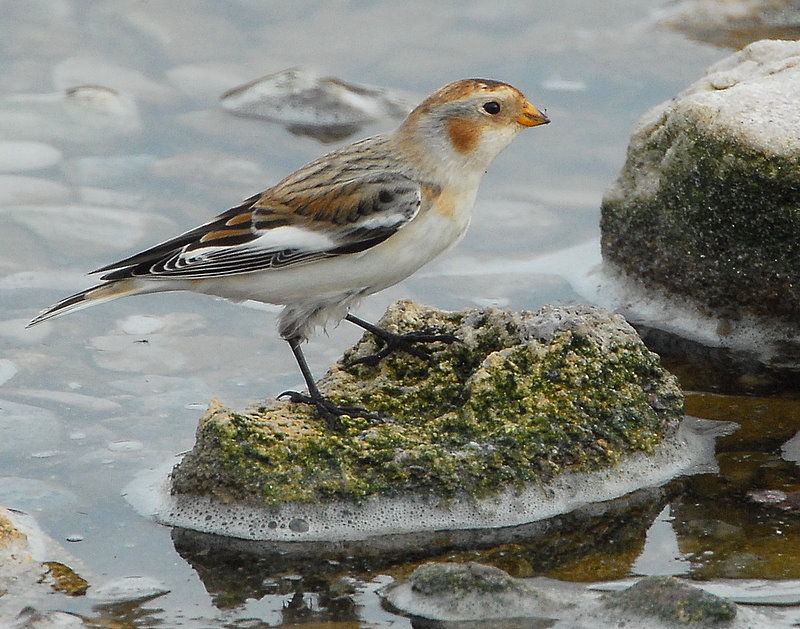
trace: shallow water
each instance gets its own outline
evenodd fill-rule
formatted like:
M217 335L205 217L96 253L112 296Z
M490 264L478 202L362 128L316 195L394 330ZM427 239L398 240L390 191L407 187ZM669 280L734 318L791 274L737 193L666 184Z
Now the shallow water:
M282 622L281 606L292 597L290 575L307 572L302 564L241 559L209 566L177 547L169 530L135 514L120 494L133 477L191 447L198 418L212 396L235 408L302 384L289 350L275 333L275 312L194 295L172 294L121 300L27 330L23 327L41 308L90 284L84 273L195 225L273 183L296 167L335 146L289 133L279 125L230 115L219 107L218 96L241 83L293 66L308 66L328 75L403 91L414 101L453 79L473 76L499 78L518 86L553 122L526 132L494 163L481 189L471 230L459 246L412 278L366 301L358 314L375 320L392 300L406 296L447 309L490 303L521 309L580 298L568 278L593 261L598 224L601 193L619 172L632 125L646 109L683 89L728 52L658 27L651 17L661 0L472 3L388 2L145 2L30 0L24 3L0 2L5 17L0 22L0 343L0 504L27 511L75 556L78 568L93 584L134 574L155 577L171 592L148 603L99 607L84 597L31 602L43 609L54 608L116 619L124 626L254 627ZM587 536L609 530L586 554L540 552L516 546L485 551L524 572L585 581L664 571L696 577L731 576L798 578L800 531L796 514L747 500L748 489L800 489L797 464L781 458L779 446L800 428L800 410L794 400L739 398L697 394L689 398L689 412L702 417L738 421L746 426L721 446L720 473L681 481L645 507L634 530L601 521L587 523ZM405 558L389 558L375 565L348 564L329 558L323 573L361 576L360 607L348 626L408 626L408 621L380 609L372 592L384 572L403 575ZM309 342L307 356L318 376L360 333L343 325ZM539 257L570 250L591 252L547 272L529 271ZM65 101L64 89L95 84L117 91L83 93ZM389 121L362 130L361 136L395 126Z

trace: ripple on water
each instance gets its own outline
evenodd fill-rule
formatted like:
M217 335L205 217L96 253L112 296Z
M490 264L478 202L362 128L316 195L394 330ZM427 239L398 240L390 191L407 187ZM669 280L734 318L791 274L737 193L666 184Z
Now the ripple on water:
M0 403L0 434L9 437L0 440L0 453L8 455L25 456L32 452L54 449L58 447L61 441L62 426L56 414L44 408L10 401L4 398Z
M41 142L23 141L1 141L0 146L0 172L17 172L47 168L56 164L62 160L62 152L50 144Z

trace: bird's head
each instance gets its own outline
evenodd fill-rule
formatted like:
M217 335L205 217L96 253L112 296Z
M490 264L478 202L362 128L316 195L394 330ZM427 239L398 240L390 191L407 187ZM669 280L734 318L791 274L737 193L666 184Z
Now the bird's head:
M465 174L464 169L482 174L489 164L513 139L524 128L548 123L549 119L532 105L519 90L505 83L483 79L467 79L448 84L431 95L415 108L397 131L397 135L404 149L414 153L417 159L426 163L429 168L441 167L455 174Z

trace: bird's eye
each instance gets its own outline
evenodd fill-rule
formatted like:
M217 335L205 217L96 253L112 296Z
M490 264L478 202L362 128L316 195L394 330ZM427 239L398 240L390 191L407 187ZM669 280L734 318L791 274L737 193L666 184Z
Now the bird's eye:
M484 111L492 115L499 113L501 108L499 103L496 101L488 101L483 106Z

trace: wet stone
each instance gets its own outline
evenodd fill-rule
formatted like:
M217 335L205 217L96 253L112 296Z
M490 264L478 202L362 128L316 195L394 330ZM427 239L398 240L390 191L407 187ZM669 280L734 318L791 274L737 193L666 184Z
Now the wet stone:
M398 302L381 321L382 327L395 332L430 330L457 336L459 342L434 344L430 362L396 351L374 367L354 362L380 349L368 334L318 384L334 402L365 407L387 420L378 424L362 417L342 417L340 430L329 430L308 405L271 402L244 413L229 413L216 406L201 420L195 447L173 473L172 492L215 496L264 505L337 499L359 499L411 490L432 491L441 498L462 493L480 497L532 481L548 481L564 470L612 467L633 452L650 452L665 437L674 434L683 411L683 397L676 382L622 318L591 307L560 308L546 307L536 313L515 313L489 308L447 313L408 302Z
M607 190L602 203L602 252L606 267L625 287L615 299L632 322L679 334L708 346L734 349L752 362L754 356L777 369L794 369L800 362L800 283L796 282L800 259L800 112L795 104L800 98L800 41L759 41L710 67L705 76L671 100L654 107L641 118L629 144L626 164L615 183Z
M446 312L402 300L392 306L378 324L391 332L431 331L456 337L458 341L432 343L430 360L397 351L370 365L357 360L380 350L380 342L367 333L317 385L336 404L363 407L384 420L342 415L332 427L309 405L271 399L237 412L213 400L198 427L195 445L170 472L171 464L137 480L126 494L137 508L164 523L229 539L310 543L353 542L380 537L385 544L408 544L407 535L449 531L495 530L539 521L662 483L713 463L713 440L730 429L726 423L683 418L684 398L676 380L622 318L592 306L545 307L536 312L512 312L491 308Z
M639 615L650 616L681 626L719 626L719 623L726 623L734 619L737 613L736 604L726 599L714 595L672 577L650 577L641 580L626 590L605 595L604 600L606 606Z
M402 119L410 112L410 106L400 96L382 88L349 83L336 78L319 76L314 72L301 68L292 68L254 81L228 91L221 98L222 106L227 110L238 115L263 118L283 124L291 132L314 137L323 141L333 141L347 137L357 132L366 124L388 118Z
M407 582L387 587L385 597L392 606L410 615L430 620L449 621L468 621L525 618L531 621L556 615L562 615L569 604L518 579L510 577L506 572L492 566L472 562L464 564L445 562L422 564L410 575Z

